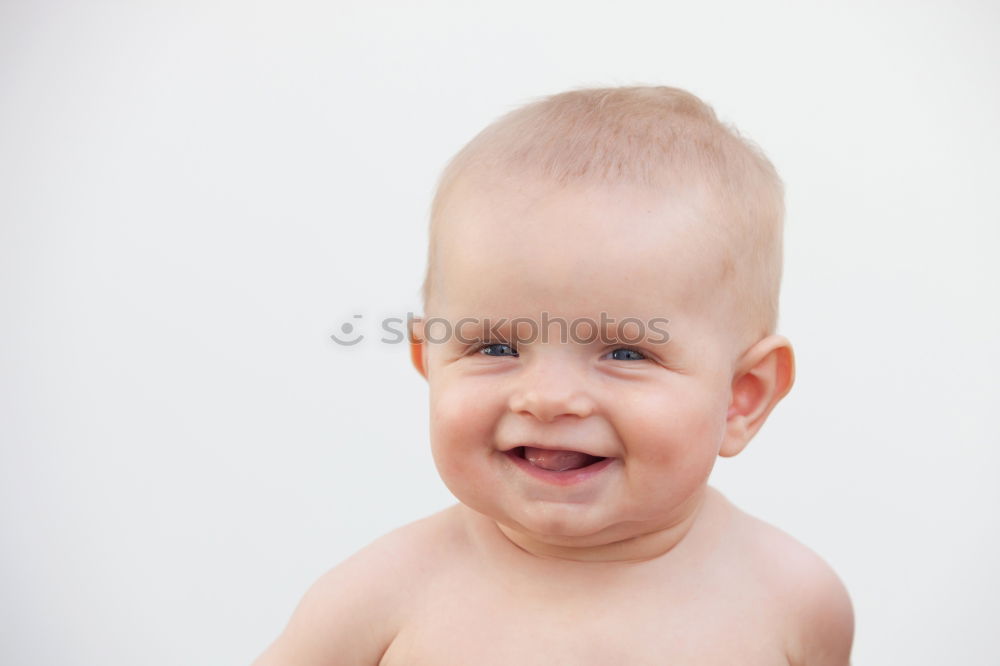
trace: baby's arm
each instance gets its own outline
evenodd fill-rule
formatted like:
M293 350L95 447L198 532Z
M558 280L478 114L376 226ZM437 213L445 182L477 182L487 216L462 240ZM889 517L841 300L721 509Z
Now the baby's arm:
M308 589L282 633L251 666L376 666L395 635L399 587L397 559L399 555L398 533L390 533L373 542L323 575Z

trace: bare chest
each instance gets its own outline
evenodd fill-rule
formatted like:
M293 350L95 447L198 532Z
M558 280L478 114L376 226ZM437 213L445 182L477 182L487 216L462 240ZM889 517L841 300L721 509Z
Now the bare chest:
M533 594L495 581L472 584L466 580L461 585L441 587L416 605L381 660L380 666L607 666L612 663L633 666L678 664L787 666L781 622L765 600L735 591L706 590L701 598L696 587L672 594L668 587L620 588L595 596L583 593Z

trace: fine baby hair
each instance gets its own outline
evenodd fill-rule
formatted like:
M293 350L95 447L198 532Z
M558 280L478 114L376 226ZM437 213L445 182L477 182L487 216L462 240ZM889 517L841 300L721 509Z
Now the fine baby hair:
M777 323L782 257L782 230L784 214L784 186L775 169L761 149L732 126L720 121L711 107L688 91L668 86L633 86L601 88L579 88L536 99L503 115L468 142L444 167L431 205L428 262L421 294L425 311L432 305L435 281L437 220L456 183L469 178L534 178L562 185L569 183L588 185L625 184L696 196L714 224L706 225L703 242L716 244L728 250L718 267L720 286L732 287L753 339L774 332Z

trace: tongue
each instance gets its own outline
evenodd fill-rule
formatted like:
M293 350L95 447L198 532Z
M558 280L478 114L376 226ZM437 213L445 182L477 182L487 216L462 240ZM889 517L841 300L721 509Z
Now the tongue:
M559 451L536 448L524 446L525 458L537 467L554 471L563 471L580 468L599 460L599 458L581 452L569 451Z

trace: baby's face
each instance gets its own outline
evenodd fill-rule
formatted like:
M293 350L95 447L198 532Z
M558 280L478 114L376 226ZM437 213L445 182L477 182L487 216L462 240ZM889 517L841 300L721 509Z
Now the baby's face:
M667 528L685 517L699 501L724 438L740 334L715 283L721 255L696 228L702 210L691 200L676 200L631 187L555 189L525 182L476 188L468 183L455 191L439 219L437 279L428 312L424 363L430 388L432 452L442 479L461 502L531 540L562 546L596 546ZM536 463L551 467L561 459L522 447L574 450L607 459L583 470L545 471L521 456L527 450ZM521 317L541 325L544 317L579 323L563 338L560 325L551 323L549 340L530 338L531 325L495 325ZM444 318L463 334L443 340L447 328L432 318ZM609 326L598 332L585 321L602 322ZM629 317L631 322L618 332L615 326ZM564 456L563 465L583 462Z

